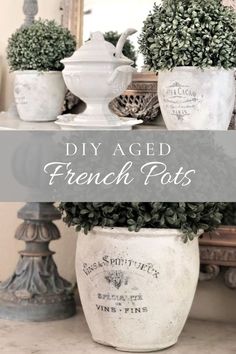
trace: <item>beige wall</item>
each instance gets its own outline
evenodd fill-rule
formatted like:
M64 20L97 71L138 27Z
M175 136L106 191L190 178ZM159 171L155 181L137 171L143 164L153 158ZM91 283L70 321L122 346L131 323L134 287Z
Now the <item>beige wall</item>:
M16 29L20 27L24 20L24 16L22 10L23 0L0 0L0 54L3 58L2 73L2 83L0 86L0 111L7 109L12 100L12 75L9 75L9 71L7 65L5 54L7 43L9 37ZM38 17L52 19L56 19L59 23L61 18L60 9L60 0L38 0L39 8L39 12Z

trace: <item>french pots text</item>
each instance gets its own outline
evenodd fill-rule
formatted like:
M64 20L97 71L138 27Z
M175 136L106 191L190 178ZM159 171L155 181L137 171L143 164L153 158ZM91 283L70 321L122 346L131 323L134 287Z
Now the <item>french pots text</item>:
M93 143L82 143L79 147L73 143L66 143L66 152L65 157L70 161L58 161L48 162L44 167L44 173L48 175L49 179L49 185L53 186L57 181L66 183L68 185L106 185L104 186L124 184L122 185L129 185L134 182L136 178L141 179L144 186L149 185L153 179L159 179L160 184L164 185L173 184L185 187L191 184L192 179L196 172L196 169L187 169L180 165L175 171L164 161L172 152L171 146L166 143L146 143L144 147L139 143L134 143L125 148L121 144L117 144L111 151L111 158L114 163L109 171L102 171L96 170L96 164L92 163L88 171L81 169L77 159L84 158L91 158L95 159L100 157L99 155L102 143L95 144ZM140 165L137 172L137 166L138 158L145 155L145 162ZM116 159L120 161L122 157L121 163L117 163Z

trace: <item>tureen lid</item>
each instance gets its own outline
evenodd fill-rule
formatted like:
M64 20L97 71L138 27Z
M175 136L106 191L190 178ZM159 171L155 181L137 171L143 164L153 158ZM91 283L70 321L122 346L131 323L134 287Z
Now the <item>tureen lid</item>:
M62 63L68 63L86 61L102 62L121 61L130 64L133 62L122 54L119 58L115 55L116 51L116 47L111 43L104 39L104 35L100 32L95 32L91 34L91 39L89 40L74 53L70 58L66 58L62 60Z

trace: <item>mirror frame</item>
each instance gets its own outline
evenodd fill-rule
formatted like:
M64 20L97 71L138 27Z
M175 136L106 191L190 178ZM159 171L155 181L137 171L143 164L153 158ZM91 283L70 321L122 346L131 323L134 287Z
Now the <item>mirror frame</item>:
M84 0L62 0L61 7L61 8L63 12L62 18L62 22L63 26L68 28L76 37L77 39L78 47L82 46L83 40L83 30L84 4Z

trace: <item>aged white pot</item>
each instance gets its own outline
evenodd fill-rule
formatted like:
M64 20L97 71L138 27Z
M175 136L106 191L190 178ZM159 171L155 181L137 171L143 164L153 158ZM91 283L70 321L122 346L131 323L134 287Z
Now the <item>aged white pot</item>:
M208 68L203 70L196 67L177 67L170 71L160 71L158 75L158 95L162 114L168 130L227 130L229 126L234 106L235 92L234 70L228 70L216 68Z
M86 236L81 232L78 237L76 264L77 280L84 313L94 341L124 351L142 352L158 350L174 345L177 341L182 330L190 310L197 284L199 271L199 250L197 237L191 242L184 244L180 230L160 229L143 229L138 233L131 233L125 228L104 229L97 227Z
M30 71L16 71L15 73L14 94L16 105L20 118L25 121L33 121L37 122L48 121L55 121L62 110L66 91L66 88L61 71L38 72L40 71L28 70Z

